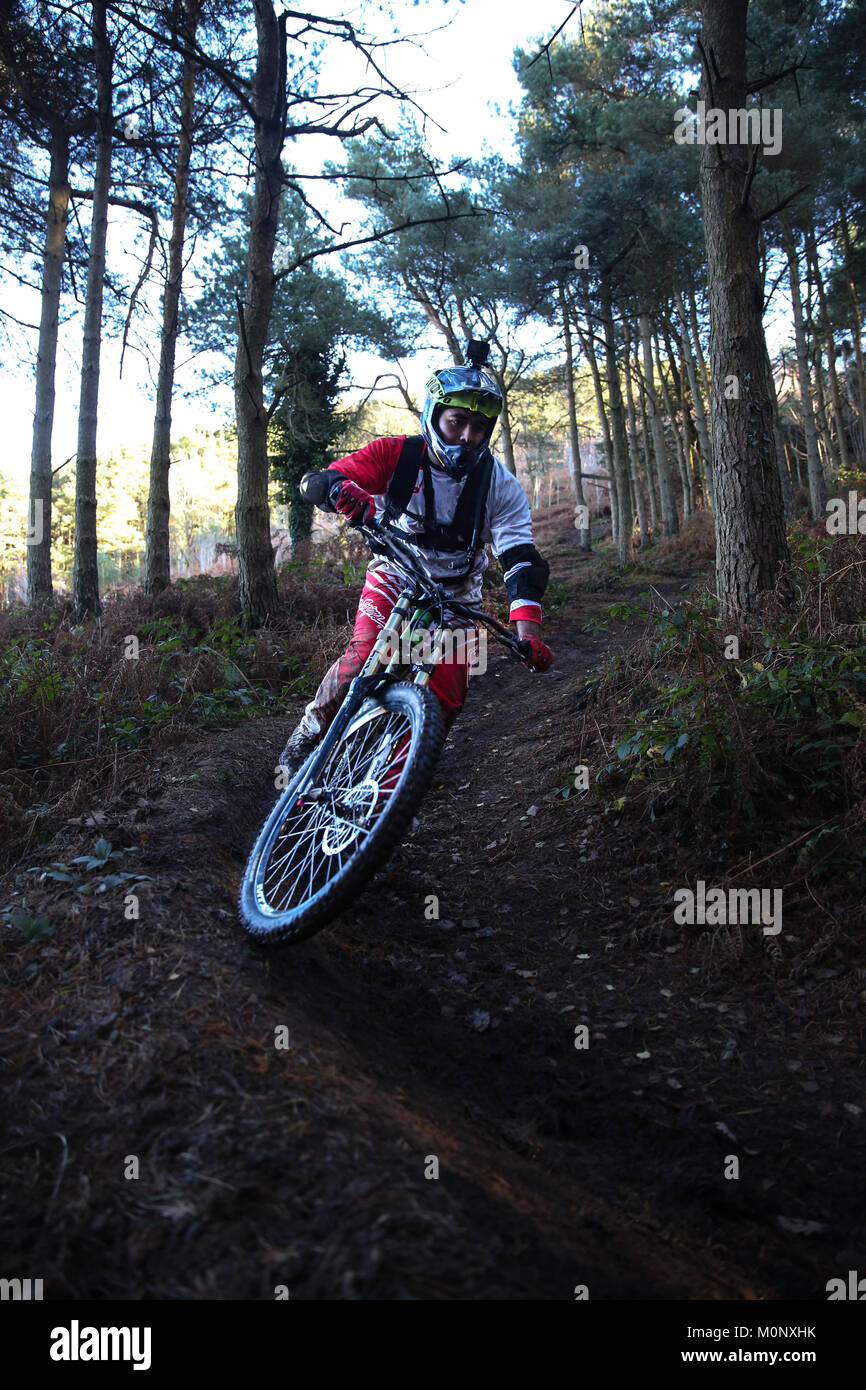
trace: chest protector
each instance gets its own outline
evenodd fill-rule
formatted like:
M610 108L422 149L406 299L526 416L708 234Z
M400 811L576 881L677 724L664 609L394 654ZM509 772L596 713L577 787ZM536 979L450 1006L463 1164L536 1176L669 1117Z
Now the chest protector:
M423 436L405 438L398 462L385 497L384 525L389 526L400 516L406 513L417 482L419 466L423 471L424 517L423 530L411 532L412 543L421 548L446 553L467 552L468 558L460 572L450 575L449 579L465 579L472 570L479 547L479 541L494 465L493 456L489 449L479 464L469 473L457 503L453 520L444 524L436 518L433 480ZM400 536L405 539L408 533L396 527Z

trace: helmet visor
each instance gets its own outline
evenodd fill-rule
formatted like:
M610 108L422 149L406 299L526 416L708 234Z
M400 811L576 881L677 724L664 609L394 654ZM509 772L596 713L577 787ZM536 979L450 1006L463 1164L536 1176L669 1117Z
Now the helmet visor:
M461 408L473 412L478 412L493 420L497 419L501 411L502 400L485 392L475 391L446 392L436 403L443 408Z
M492 420L497 419L502 409L502 396L495 379L489 372L466 366L442 368L431 374L426 383L427 394L437 405L445 407L452 406L480 412Z

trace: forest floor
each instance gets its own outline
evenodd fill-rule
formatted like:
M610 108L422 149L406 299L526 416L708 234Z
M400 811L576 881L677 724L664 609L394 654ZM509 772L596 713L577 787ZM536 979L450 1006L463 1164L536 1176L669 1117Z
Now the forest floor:
M488 672L476 678L413 831L356 904L311 941L272 951L250 943L235 917L238 882L255 835L273 802L272 769L298 712L193 737L152 757L148 770L39 849L39 864L86 854L99 834L125 853L114 863L138 873L139 920L124 919L125 882L91 901L19 867L7 884L56 924L52 938L8 948L2 978L6 1135L2 1144L1 1273L44 1278L46 1298L271 1299L280 1285L295 1299L573 1299L578 1285L593 1299L826 1299L826 1281L866 1267L863 988L837 934L808 969L774 969L764 941L674 926L671 894L678 885L713 876L712 846L666 844L660 828L622 825L580 796L558 796L563 772L580 762L581 692L589 672L640 631L625 624L592 637L582 626L611 603L603 593L580 592L545 624L556 668L533 677L490 644ZM547 551L565 590L588 563L569 534ZM665 575L655 587L672 600L688 576ZM575 1046L578 1026L588 1026L589 1046Z

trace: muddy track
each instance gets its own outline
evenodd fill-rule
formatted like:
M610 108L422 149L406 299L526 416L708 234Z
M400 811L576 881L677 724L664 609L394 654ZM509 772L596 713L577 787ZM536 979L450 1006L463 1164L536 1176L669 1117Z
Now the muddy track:
M596 1299L816 1297L811 1259L773 1227L759 1187L724 1183L720 1171L728 1141L713 1130L712 1078L652 1088L641 1068L649 1006L680 964L658 952L637 962L620 957L634 926L622 913L632 887L627 863L620 883L598 876L580 811L550 794L572 757L585 674L615 646L612 637L589 638L573 616L549 627L556 671L533 678L491 648L488 673L476 679L412 833L353 907L309 943L271 951L249 943L234 917L237 882L256 831L272 802L270 773L291 720L268 720L202 736L154 758L145 781L126 786L98 827L116 845L138 848L140 920L125 923L117 901L89 904L59 927L50 945L22 947L6 965L4 1054L17 1072L2 1158L7 1191L2 1239L9 1259L45 1279L47 1297L270 1298L284 1284L295 1298L571 1299L580 1284ZM54 858L80 853L87 832L75 827L51 847ZM588 1023L590 1047L575 1048L575 1027ZM661 1040L673 1052L681 1043L660 1024ZM48 885L58 917L69 902Z

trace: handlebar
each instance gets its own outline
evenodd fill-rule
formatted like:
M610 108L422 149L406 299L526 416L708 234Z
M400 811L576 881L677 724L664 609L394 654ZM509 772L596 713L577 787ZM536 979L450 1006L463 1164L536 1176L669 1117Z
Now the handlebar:
M513 653L515 657L526 664L531 652L530 643L525 639L518 639L495 618L450 596L443 588L426 570L408 544L401 541L389 530L374 521L370 523L358 523L354 528L363 536L371 551L385 554L405 577L420 586L425 594L436 599L441 608L447 607L456 614L483 623L503 646Z

